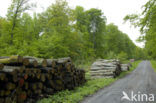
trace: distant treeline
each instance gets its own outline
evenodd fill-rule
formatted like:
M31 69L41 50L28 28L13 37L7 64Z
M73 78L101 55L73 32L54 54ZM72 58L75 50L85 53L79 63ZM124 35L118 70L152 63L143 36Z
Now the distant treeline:
M138 41L143 42L145 42L145 46L144 51L146 55L146 58L149 59L156 59L156 45L155 47L156 43L156 0L148 0L148 2L144 5L142 7L142 13L140 14L132 14L125 16L124 20L126 21L128 20L134 27L138 27L140 30L141 34L139 38L138 37Z
M36 7L28 2L30 0L13 0L11 5L8 10L6 17L0 17L0 56L9 55L21 55L25 56L26 55L39 57L46 58L56 58L70 56L73 60L80 61L89 60L97 58L114 58L127 59L134 58L139 59L144 58L144 54L143 50L135 45L126 34L119 30L117 26L113 24L106 25L106 18L101 10L93 8L86 10L82 7L78 5L75 9L71 9L66 1L62 0L56 0L56 2L47 8L44 12L40 13L36 13L32 16L26 11Z

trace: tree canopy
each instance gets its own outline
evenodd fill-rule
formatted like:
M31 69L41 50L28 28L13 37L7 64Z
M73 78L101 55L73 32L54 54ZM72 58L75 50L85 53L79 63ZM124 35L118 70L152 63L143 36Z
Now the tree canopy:
M141 28L140 29L140 32L143 34L137 39L140 41L144 41L145 43L145 49L147 50L145 50L147 54L150 58L156 58L156 46L154 46L156 43L156 0L150 0L144 5L143 6L143 10L141 14L131 14L127 15L124 19L126 21L130 21L130 22L133 26Z
M30 0L13 0L12 5L9 7L7 17L3 18L2 16L0 19L0 55L27 55L48 58L56 58L68 56L72 57L74 61L75 60L81 62L87 60L97 58L127 58L125 59L135 58L134 52L140 52L138 48L130 39L128 35L119 30L117 26L113 24L106 24L107 20L103 12L99 9L93 8L86 10L82 7L78 5L75 9L71 9L66 1L62 0L58 0L41 13L36 14L36 13L32 16L24 11L34 7L27 2ZM142 58L140 57L136 57L137 59ZM155 30L154 27L151 29ZM151 32L153 31L148 31Z

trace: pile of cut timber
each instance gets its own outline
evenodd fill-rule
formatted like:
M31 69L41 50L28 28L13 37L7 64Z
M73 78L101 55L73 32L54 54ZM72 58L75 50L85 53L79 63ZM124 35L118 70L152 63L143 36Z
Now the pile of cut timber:
M118 76L119 74L120 76L121 70L120 62L119 61L115 59L108 60L102 59L100 59L98 60L92 64L90 74L91 72L91 77L94 78L105 78L103 77L108 78L114 78Z
M129 64L121 64L121 67L122 71L129 71L130 69L129 68Z
M66 89L70 89L68 90L74 89L74 87L82 85L85 81L85 71L82 69L77 69L73 64L70 58L69 57L65 58L57 59L44 59L32 57L26 56L28 57L15 56L11 56L9 57L0 57L0 103L11 103L14 101L17 103L25 103L23 102L33 103L38 99L45 97L58 91L60 91Z

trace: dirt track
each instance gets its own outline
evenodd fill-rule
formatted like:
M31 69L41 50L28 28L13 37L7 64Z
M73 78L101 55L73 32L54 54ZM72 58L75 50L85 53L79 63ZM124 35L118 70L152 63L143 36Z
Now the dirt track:
M84 101L81 102L83 103L156 103L156 74L153 69L152 70L151 63L148 61L142 61L138 66L132 73L121 79L117 81L110 86L103 89L92 96L91 97L87 97ZM154 101L144 100L146 99L146 97L143 98L141 97L143 94L147 94L148 98L148 100L151 96L151 94L154 95ZM122 101L121 99L123 96L123 90L126 93L131 100L123 99ZM137 102L136 100L135 102L134 97L132 101L131 94L133 91L134 93L133 97L136 94L135 98L136 96ZM140 98L140 102L138 102L138 101L139 96L143 99L142 101ZM150 100L152 100L151 98Z

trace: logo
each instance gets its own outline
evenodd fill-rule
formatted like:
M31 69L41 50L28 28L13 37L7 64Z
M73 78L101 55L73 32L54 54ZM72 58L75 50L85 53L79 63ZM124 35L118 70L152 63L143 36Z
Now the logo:
M128 94L124 91L122 92L123 96L121 99L123 102L123 100L134 101L140 101L144 102L142 101L150 102L154 101L154 94L143 94L140 92L136 93L136 95L133 91L129 94L131 95L129 97Z

